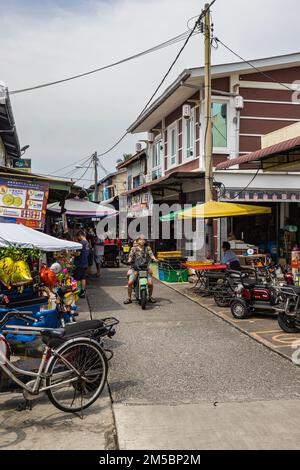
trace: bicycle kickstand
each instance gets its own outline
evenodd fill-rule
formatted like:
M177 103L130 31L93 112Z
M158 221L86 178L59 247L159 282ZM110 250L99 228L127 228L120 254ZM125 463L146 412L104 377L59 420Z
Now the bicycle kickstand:
M27 410L31 411L32 409L32 402L33 401L24 399L23 401L18 404L17 409L17 411L23 411Z

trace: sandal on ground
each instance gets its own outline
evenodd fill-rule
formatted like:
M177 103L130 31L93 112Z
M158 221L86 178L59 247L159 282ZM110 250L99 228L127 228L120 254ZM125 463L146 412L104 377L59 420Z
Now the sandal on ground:
M128 298L128 299L123 302L125 305L133 303L132 302L132 300Z

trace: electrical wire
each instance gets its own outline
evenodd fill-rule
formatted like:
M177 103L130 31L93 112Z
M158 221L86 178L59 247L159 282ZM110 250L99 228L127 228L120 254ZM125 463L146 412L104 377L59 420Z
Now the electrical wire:
M87 162L91 156L89 156L81 159L63 167L56 170L52 173L45 174L44 176L54 176L55 174L56 173L72 166L73 168L77 163L81 163L83 164Z
M235 52L228 46L218 38L214 36L214 40L218 43L219 43L234 55L240 59L242 61L250 66L259 73L263 76L287 89L292 92L296 91L287 85L275 79L270 75L266 73L254 65L249 61L248 61L241 56L237 53Z
M8 93L11 95L18 94L39 89L55 85L87 76L116 66L141 57L143 56L167 47L182 41L188 36L189 31L185 31L185 32L168 40L148 49L125 58L104 66L85 72L62 79L57 80L40 84L33 86L25 88L13 90ZM199 31L196 31L192 34L199 34Z
M210 7L217 0L213 0L209 7L198 16L198 18L186 39L183 45L180 49L172 63L152 95L138 116L137 119L141 117L148 107L159 90L162 86L168 76L185 48L191 37L195 32L195 31L198 26L201 19ZM99 154L98 157L102 157L109 153L122 142L129 132L127 130L117 141L117 142L106 151Z
M82 173L81 177L76 179L73 184L74 185L83 178L84 178L84 177L89 169L90 169L93 159L93 155L92 157L91 155L90 160L88 167L85 170L83 174Z
M259 172L260 168L258 168L256 173L255 174L246 186L236 195L231 199L235 199L237 198L247 189L257 176Z

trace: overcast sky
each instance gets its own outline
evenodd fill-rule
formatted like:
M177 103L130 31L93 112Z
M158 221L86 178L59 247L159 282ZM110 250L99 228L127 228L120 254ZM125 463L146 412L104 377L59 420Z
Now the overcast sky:
M1 56L0 79L12 90L62 78L104 65L150 47L185 31L187 20L200 12L205 3L198 0L12 0L0 0L1 14L0 40L1 44ZM49 173L89 155L96 150L100 152L109 148L135 119L153 92L181 46L177 44L171 47L109 70L52 87L12 96L12 104L21 145L31 144L25 157L32 158L34 172ZM217 36L247 59L251 59L295 52L299 52L297 37L299 26L300 4L299 0L287 0L281 4L276 0L217 0L213 8L213 19ZM169 77L166 86L171 83L184 68L203 65L203 37L197 34L190 42ZM118 148L102 160L104 166L110 171L114 169L115 161L125 153L134 153L134 143L141 137L136 135L127 137ZM232 62L237 59L225 50L213 51L213 63ZM56 173L62 176L68 174L70 168ZM82 175L82 169L74 173L74 177ZM83 185L88 186L90 182L85 180Z

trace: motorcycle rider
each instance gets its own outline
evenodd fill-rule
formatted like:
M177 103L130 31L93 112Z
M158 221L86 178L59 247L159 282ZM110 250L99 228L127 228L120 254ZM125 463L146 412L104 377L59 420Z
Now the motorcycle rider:
M133 267L128 272L129 276L128 281L128 299L124 301L124 304L128 304L132 303L131 297L134 284L138 276L138 273L134 271L134 266L141 264L148 264L152 261L155 262L159 261L155 257L150 246L146 245L146 240L144 235L140 235L137 241L137 246L133 246L129 254L128 263ZM151 303L155 303L155 301L152 297L153 291L153 287L152 270L148 268L148 279L149 297L148 301Z

